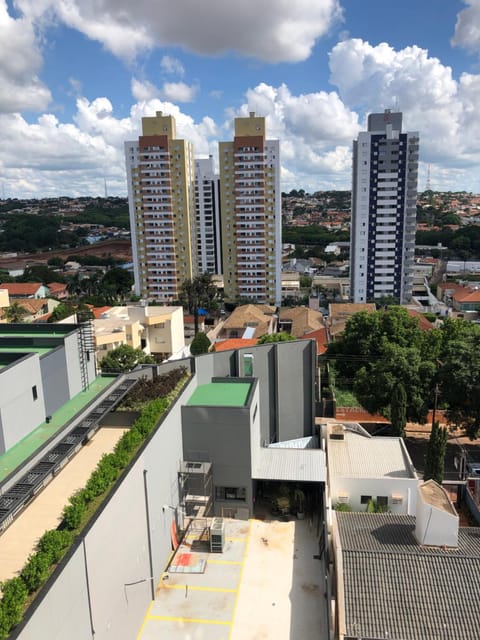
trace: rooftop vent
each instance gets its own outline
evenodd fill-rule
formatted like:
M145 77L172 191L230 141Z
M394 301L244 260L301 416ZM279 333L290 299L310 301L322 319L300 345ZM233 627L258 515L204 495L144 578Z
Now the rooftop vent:
M345 430L344 425L340 424L334 424L331 428L330 435L331 436L329 436L331 440L344 440L345 438Z

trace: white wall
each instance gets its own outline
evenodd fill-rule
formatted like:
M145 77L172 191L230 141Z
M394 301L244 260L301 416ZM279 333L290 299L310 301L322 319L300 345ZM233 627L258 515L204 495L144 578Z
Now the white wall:
M7 450L28 434L45 420L46 414L39 355L35 354L30 354L20 361L16 361L9 367L5 367L1 372L0 397L0 426L2 430L2 437L0 437L0 447L3 439L3 450L0 448L0 454ZM37 399L34 399L32 388L36 387Z
M359 478L349 478L338 477L334 478L330 478L330 493L332 505L335 505L339 500L341 494L345 494L349 496L348 504L350 505L353 511L366 511L367 504L361 504L361 495L370 495L375 501L378 496L388 496L389 503L388 508L392 513L401 514L415 515L418 480L410 478L391 478L385 477L373 479ZM403 496L403 501L399 504L394 504L392 500L392 494Z

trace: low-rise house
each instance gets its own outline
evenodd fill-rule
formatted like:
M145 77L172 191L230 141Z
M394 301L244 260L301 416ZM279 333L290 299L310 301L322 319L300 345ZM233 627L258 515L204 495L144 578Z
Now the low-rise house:
M480 625L480 614L477 604L480 597L480 529L475 527L459 527L459 519L446 491L432 480L419 486L417 501L416 515L335 512L332 521L332 530L336 581L337 627L335 637L341 640L378 640L382 638L409 640L430 640L434 638L452 640L477 638Z
M59 300L65 300L68 296L68 291L67 289L68 285L66 283L52 282L48 283L49 295Z
M346 324L349 318L354 314L360 312L366 312L371 313L376 311L376 307L375 303L329 303L329 314L327 324L329 335L331 339L334 339L341 335L345 329Z
M324 328L323 316L320 312L304 306L298 307L286 307L280 309L278 324L278 330L286 332L295 337L299 338L313 331Z
M41 283L4 283L0 284L0 289L7 290L10 299L27 298L46 298L49 294L49 288Z
M372 500L380 507L387 509L393 513L411 515L415 513L418 478L402 438L398 437L373 437L358 424L332 424L325 429L330 497L332 504L342 503L350 506L353 511L366 511L368 503Z
M240 338L243 336L251 338L258 338L265 334L276 333L277 325L276 307L268 305L260 305L248 304L237 307L225 321L219 334L217 339L236 338Z
M135 348L140 348L148 354L155 355L159 359L163 360L182 350L185 345L184 338L183 311L182 307L145 306L128 305L107 308L93 321L97 358L102 358L111 350L116 348L122 344L127 344Z

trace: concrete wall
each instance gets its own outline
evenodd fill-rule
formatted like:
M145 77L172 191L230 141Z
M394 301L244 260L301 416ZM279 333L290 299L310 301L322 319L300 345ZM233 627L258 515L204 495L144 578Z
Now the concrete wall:
M349 496L349 504L353 511L363 512L366 511L367 504L361 504L361 495L371 496L373 500L377 500L377 496L384 496L388 497L388 508L392 513L401 514L415 515L416 510L417 488L419 483L418 479L410 478L350 478L338 477L330 479L330 492L331 500L333 505L339 502L339 498L340 494L345 494ZM401 503L393 503L392 495L402 496L403 499Z
M222 508L246 507L252 514L253 506L251 461L251 444L250 439L252 406L258 406L258 392L255 388L248 406L240 407L198 406L182 406L182 430L184 459L191 461L207 461L212 463L213 487L241 487L246 489L246 501L234 500L215 500L215 514L221 516Z
M70 397L74 396L83 390L80 363L78 335L76 331L65 337L64 343L66 364ZM95 362L94 353L91 353L89 362L85 356L85 361L88 372L88 382L94 381L95 376Z
M6 451L24 437L45 420L45 405L39 356L35 354L31 354L26 357L16 361L1 371L0 397L0 425L2 433L0 440L0 454ZM35 400L32 390L35 386L37 398Z
M164 418L163 422L84 534L85 559L82 550L65 559L59 578L51 584L31 617L12 634L11 638L61 640L113 639L118 640L130 640L137 635L152 596L152 586L156 587L171 551L170 524L176 513L170 509L163 509L164 505L177 506L178 500L177 469L182 456L181 408L195 388L196 380L192 379L175 405ZM91 633L89 605L95 633ZM64 611L72 611L70 623ZM89 594L87 590L87 573Z
M211 381L212 377L221 376L244 377L244 354L253 354L253 376L259 380L261 431L263 440L267 443L274 441L291 439L311 435L315 416L314 399L316 355L315 342L306 340L261 345L253 347L204 355L196 358L195 363L199 384L205 384Z
M68 558L61 570L56 572L52 577L47 595L39 603L33 615L21 627L16 629L10 637L25 640L61 639L76 640L87 640L93 637L90 620L87 582L85 570L85 561L83 543L81 543Z
M42 420L43 421L47 415L50 415L70 399L67 372L66 356L64 347L57 347L56 349L46 354L41 358L40 363L45 400L45 415Z

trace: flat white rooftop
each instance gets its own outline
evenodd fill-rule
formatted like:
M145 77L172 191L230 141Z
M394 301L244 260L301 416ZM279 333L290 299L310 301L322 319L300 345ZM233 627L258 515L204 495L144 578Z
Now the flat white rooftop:
M351 431L347 425L343 432L343 439L333 439L329 437L327 442L328 464L330 477L369 478L380 478L384 477L399 478L415 478L416 476L411 460L401 438L393 437L371 437L359 427L356 431Z

